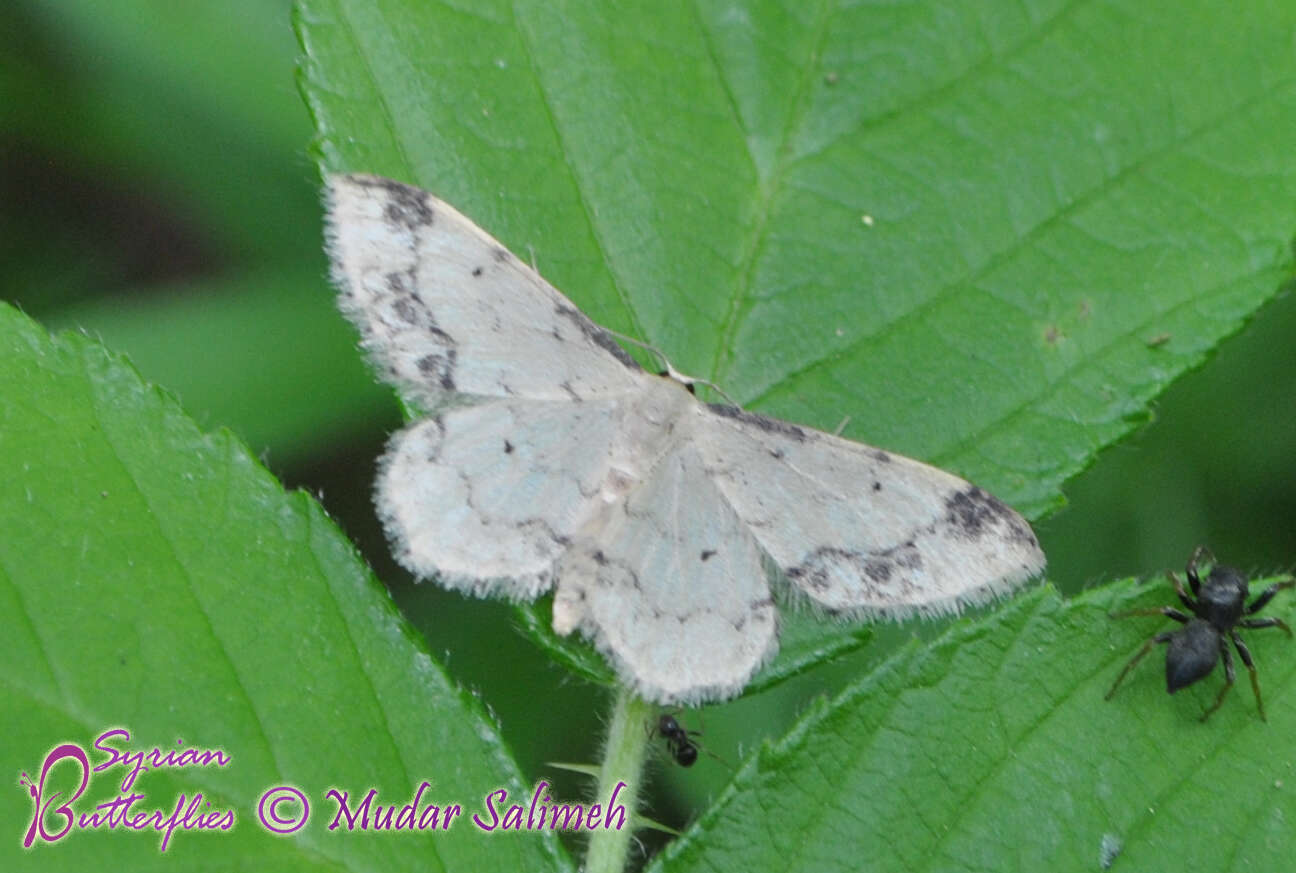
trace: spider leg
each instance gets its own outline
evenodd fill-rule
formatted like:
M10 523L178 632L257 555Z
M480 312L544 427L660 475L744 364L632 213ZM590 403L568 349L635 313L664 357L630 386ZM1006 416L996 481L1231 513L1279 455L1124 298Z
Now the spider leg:
M1143 646L1126 664L1105 696L1104 700L1111 700L1119 686L1127 675L1140 660L1147 655L1156 644L1163 643L1168 643L1173 635L1173 632L1163 632L1148 639Z
M1248 649L1238 633L1233 631L1231 637L1241 659L1249 671L1253 691L1256 699L1258 711L1262 721L1267 721L1261 695L1257 672Z
M1114 619L1145 615L1163 615L1181 623L1186 623L1190 621L1191 617L1172 607L1138 608L1111 613L1109 617Z
M1250 629L1254 629L1272 627L1278 627L1282 629L1287 633L1289 637L1293 636L1292 630L1286 622L1281 619L1274 617L1249 619L1243 619L1238 622L1238 626Z
M1296 580L1289 579L1282 582L1276 583L1270 586L1252 601L1245 611L1249 615L1253 614L1264 608L1280 590L1296 587Z
M1219 693L1213 705L1203 712L1200 720L1204 722L1221 706L1225 698L1235 683L1235 669L1231 654L1226 639L1221 635L1219 639L1219 645L1220 653L1224 662L1226 683ZM1254 669L1250 662L1249 653L1243 656L1244 661L1252 671L1253 680L1254 684ZM1236 646L1241 640L1234 635L1234 642ZM1239 646L1239 653L1245 652L1245 648ZM1263 721L1263 709L1261 709L1261 716Z
M1199 565L1204 557L1208 559L1211 564L1215 561L1213 554L1206 546L1198 546L1191 555L1189 562L1186 568L1186 572L1192 591L1195 596L1199 596L1200 592L1200 581L1197 570Z
M1183 586L1183 584L1174 572L1168 570L1167 575L1171 582L1180 601L1190 610L1195 614L1198 612L1198 605L1196 600L1188 595ZM1189 578L1194 595L1199 592L1199 585L1195 582L1196 576L1190 573Z

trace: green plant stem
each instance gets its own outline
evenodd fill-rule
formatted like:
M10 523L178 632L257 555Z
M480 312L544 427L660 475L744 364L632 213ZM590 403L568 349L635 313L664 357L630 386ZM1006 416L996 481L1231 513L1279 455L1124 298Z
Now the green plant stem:
M584 868L585 873L620 873L625 869L636 816L641 777L649 734L647 728L654 707L622 688L615 699L594 803L606 804L619 783L626 783L617 796L617 801L626 807L626 824L620 829L599 830L592 831L587 850Z

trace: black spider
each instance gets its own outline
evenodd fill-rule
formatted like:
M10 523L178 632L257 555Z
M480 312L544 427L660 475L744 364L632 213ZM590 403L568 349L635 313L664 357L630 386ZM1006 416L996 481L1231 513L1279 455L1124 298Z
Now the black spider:
M690 735L698 735L697 731L687 731L681 726L675 717L669 714L663 714L659 716L655 730L650 732L650 737L653 733L659 734L666 740L667 746L672 756L679 765L685 767L690 767L696 762L698 755L698 746L691 740Z
M1214 558L1204 546L1199 546L1193 553L1185 569L1193 596L1185 591L1182 583L1173 572L1167 573L1179 599L1191 612L1191 616L1173 607L1135 609L1113 614L1113 618L1141 615L1164 615L1185 625L1182 629L1160 633L1150 638L1125 666L1104 698L1110 700L1130 670L1158 643L1168 643L1166 662L1167 691L1171 694L1207 676L1221 656L1225 664L1226 682L1213 704L1202 715L1203 722L1219 707L1236 680L1234 666L1228 643L1230 639L1249 672L1260 717L1266 719L1256 670L1249 651L1236 628L1280 627L1291 637L1292 629L1279 618L1248 618L1267 605L1280 590L1296 586L1296 580L1289 579L1269 586L1248 605L1249 589L1247 580L1236 568L1214 565L1204 583L1198 577L1198 567L1204 555L1214 564Z

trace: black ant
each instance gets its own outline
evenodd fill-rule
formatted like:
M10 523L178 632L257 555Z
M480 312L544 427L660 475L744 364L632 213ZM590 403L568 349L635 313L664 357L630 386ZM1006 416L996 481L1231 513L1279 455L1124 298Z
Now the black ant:
M1181 603L1191 611L1192 616L1172 607L1134 609L1112 614L1112 618L1161 614L1185 625L1182 629L1160 633L1150 638L1125 666L1104 698L1110 700L1128 673L1156 644L1167 643L1166 671L1167 691L1171 694L1207 676L1222 656L1227 680L1213 704L1201 716L1203 722L1219 708L1235 681L1234 665L1228 643L1230 639L1249 672L1260 718L1266 720L1257 673L1250 653L1236 628L1279 627L1292 637L1292 629L1280 618L1248 618L1267 605L1280 590L1296 586L1296 580L1290 579L1271 585L1248 604L1249 591L1248 580L1236 569L1218 565L1212 567L1204 583L1199 578L1198 567L1205 555L1213 565L1214 558L1206 547L1198 546L1185 568L1192 596L1185 591L1182 583L1172 571L1167 574Z
M698 747L692 740L690 735L700 735L697 731L686 731L673 715L663 713L659 717L654 731L650 731L650 735L659 734L666 740L667 747L675 761L682 767L690 767L696 762L698 755Z

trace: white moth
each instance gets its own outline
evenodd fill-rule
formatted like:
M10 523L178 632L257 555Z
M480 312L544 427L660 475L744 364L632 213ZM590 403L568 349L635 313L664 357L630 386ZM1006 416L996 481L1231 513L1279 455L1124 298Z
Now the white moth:
M1004 503L955 476L902 456L729 406L700 403L680 380L646 373L605 330L471 221L424 190L369 175L329 178L327 243L342 307L383 376L427 415L392 437L376 487L376 506L401 563L414 573L469 594L528 600L554 590L553 625L558 634L584 631L642 697L662 703L691 703L734 696L777 650L778 616L771 585L798 595L824 612L855 618L945 613L1008 591L1041 570L1045 559L1028 524Z

